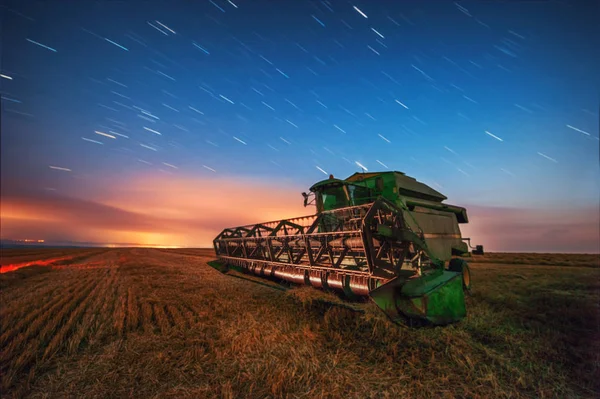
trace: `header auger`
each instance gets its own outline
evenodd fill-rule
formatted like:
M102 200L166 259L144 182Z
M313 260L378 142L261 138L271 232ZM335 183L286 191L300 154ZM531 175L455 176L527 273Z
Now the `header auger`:
M216 255L221 263L260 276L342 292L349 298L368 296L394 321L405 319L421 319L439 325L458 321L466 315L464 292L470 290L470 275L467 263L455 256L470 256L466 242L471 239L461 237L458 223L469 223L465 208L442 203L446 197L430 187L400 172L380 172L376 173L356 173L344 180L330 178L314 184L310 189L310 194L302 193L305 206L315 203L317 211L314 215L225 229L214 240ZM483 254L483 247L478 245L473 252Z

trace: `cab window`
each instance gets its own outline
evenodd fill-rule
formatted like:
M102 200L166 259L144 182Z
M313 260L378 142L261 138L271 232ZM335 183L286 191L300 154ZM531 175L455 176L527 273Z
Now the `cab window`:
M367 203L371 201L371 197L370 194L369 189L365 187L352 185L348 185L348 189L352 205L359 205Z
M321 210L328 210L340 208L345 207L349 205L347 195L344 188L341 184L340 186L328 187L317 193L317 206Z

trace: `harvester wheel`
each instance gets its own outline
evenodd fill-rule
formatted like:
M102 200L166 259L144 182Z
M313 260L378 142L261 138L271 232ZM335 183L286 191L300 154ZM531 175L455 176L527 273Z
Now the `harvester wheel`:
M448 268L449 271L458 272L462 273L463 279L463 287L466 292L470 294L471 292L471 285L470 270L467 262L458 258L454 258L450 260Z

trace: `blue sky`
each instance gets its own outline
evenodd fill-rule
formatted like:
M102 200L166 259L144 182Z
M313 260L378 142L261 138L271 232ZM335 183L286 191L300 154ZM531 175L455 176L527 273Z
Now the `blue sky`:
M597 6L590 2L534 1L530 2L362 1L212 1L192 2L57 2L1 1L3 31L0 88L2 95L2 197L10 197L14 181L40 192L92 200L89 187L109 194L114 188L111 182L141 175L250 178L303 190L329 173L343 178L358 170L357 161L371 170L399 170L427 183L447 195L451 204L548 210L556 208L597 209L599 193L598 89L599 77Z

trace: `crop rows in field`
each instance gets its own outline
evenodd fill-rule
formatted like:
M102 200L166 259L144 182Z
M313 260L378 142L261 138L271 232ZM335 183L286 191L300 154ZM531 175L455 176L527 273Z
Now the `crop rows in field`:
M166 253L182 255L196 256L209 257L215 257L214 249L210 248L183 248L179 249L159 249L159 251Z
M41 248L37 249L2 249L0 253L0 264L4 265L13 264L38 260L42 261L46 259L62 257L78 256L83 254L101 251L105 249L89 249L85 248L69 249L54 249Z
M597 397L598 331L598 269L585 267L516 266L472 263L474 290L467 298L468 317L454 325L431 329L414 329L394 325L370 302L349 303L332 294L306 287L276 290L266 280L234 273L225 276L207 265L206 250L112 249L59 267L39 268L43 273L31 274L0 291L3 305L0 309L0 372L3 396L64 397L79 396L98 397L319 397Z
M546 266L581 267L600 267L600 254L565 254L555 253L551 254L539 253L498 253L487 253L484 255L474 255L470 258L464 258L468 261L476 263L487 264L524 265Z
M25 267L36 266L47 266L68 265L80 262L94 255L107 251L103 248L96 248L94 249L82 249L60 250L47 249L35 250L21 250L15 251L10 249L8 253L3 252L0 261L0 274L11 272Z
M3 305L0 311L0 348L0 371L3 389L9 389L25 376L32 376L50 364L58 356L70 356L86 348L101 345L115 339L124 339L130 334L135 333L169 335L175 331L189 328L198 321L198 313L182 301L147 298L139 294L153 291L146 285L150 280L133 279L128 270L126 259L117 259L114 252L100 255L30 279L27 286L10 287L2 292Z

